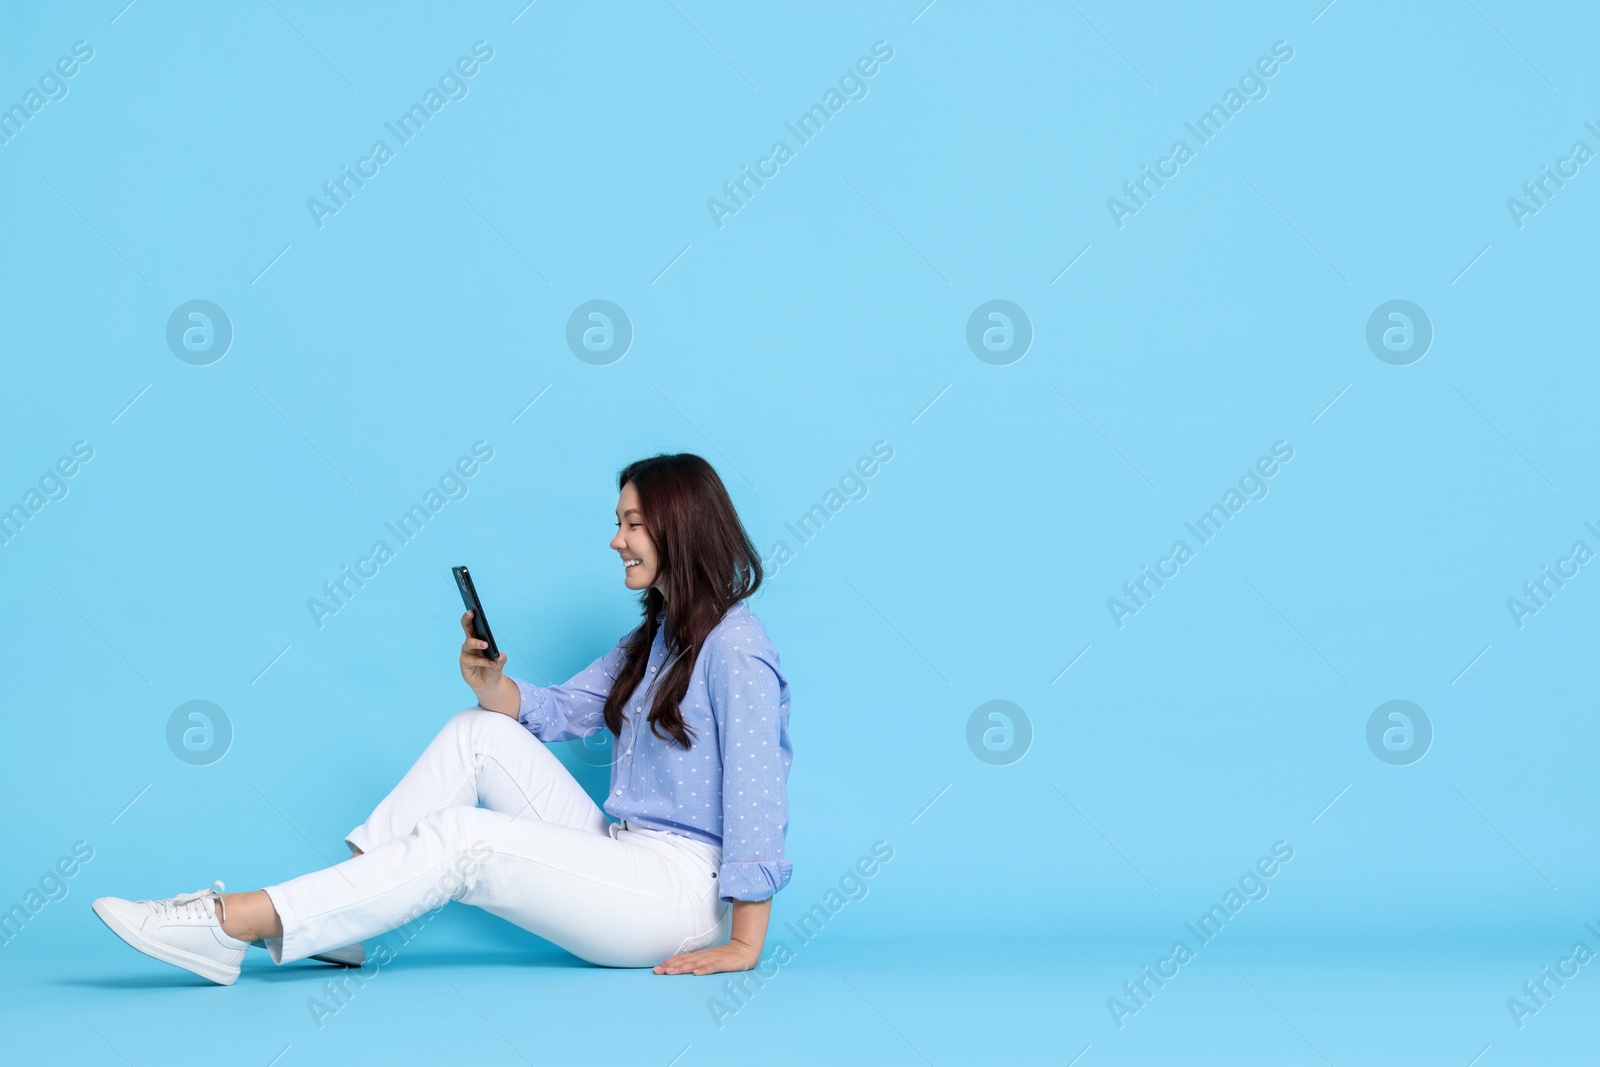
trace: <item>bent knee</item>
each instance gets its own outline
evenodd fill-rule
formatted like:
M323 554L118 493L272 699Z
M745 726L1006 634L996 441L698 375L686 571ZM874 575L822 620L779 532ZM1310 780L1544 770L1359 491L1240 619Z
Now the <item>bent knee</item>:
M474 723L486 716L495 717L505 717L480 706L465 707L455 714L446 724L446 728L468 728Z
M459 733L474 737L489 734L509 736L513 731L524 734L528 732L518 719L505 714L474 706L460 711L447 722L443 732Z

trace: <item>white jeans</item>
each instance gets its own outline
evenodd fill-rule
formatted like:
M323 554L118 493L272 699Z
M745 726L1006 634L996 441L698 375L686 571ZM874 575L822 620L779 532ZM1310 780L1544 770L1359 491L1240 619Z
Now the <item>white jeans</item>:
M345 838L362 856L265 888L282 922L284 937L265 940L277 964L366 940L406 924L452 899L483 908L595 964L620 967L650 967L673 955L723 942L731 932L731 906L719 896L720 848L678 834L611 823L556 757L517 720L476 706L454 715L370 818Z

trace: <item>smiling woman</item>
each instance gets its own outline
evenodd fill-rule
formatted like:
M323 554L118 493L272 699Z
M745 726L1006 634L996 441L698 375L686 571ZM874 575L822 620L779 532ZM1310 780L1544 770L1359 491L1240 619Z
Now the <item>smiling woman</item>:
M226 893L224 884L163 900L99 898L94 912L131 947L224 985L236 982L247 947L259 940L278 964L309 958L360 967L367 940L411 921L427 903L431 873L450 867L462 873L446 897L483 908L599 966L652 967L657 974L705 974L754 968L766 939L771 897L789 882L793 866L786 857L789 685L765 627L744 602L762 584L762 565L717 472L700 456L678 453L639 460L619 473L615 538L626 588L641 593L642 623L566 684L542 687L504 674L505 653L491 660L464 613L458 667L479 702L450 719L399 783L345 840L354 856L343 863L252 892ZM606 729L616 736L608 795L602 812L545 744L592 736Z
M659 560L654 544L645 528L637 489L630 480L621 490L617 513L618 534L609 545L621 554L625 570L625 583L629 589L642 590L656 586L659 569Z
M625 695L643 681L648 643L664 623L683 655L675 656L660 681L648 720L656 734L664 730L686 749L691 742L679 710L695 660L708 635L733 605L752 594L763 579L760 560L713 468L698 456L683 454L637 461L619 475L618 534L610 546L623 556L627 587L646 591L644 602L645 625L630 637L619 680L605 702L605 724L615 734L621 733ZM731 574L732 584L724 588L706 581L709 572Z

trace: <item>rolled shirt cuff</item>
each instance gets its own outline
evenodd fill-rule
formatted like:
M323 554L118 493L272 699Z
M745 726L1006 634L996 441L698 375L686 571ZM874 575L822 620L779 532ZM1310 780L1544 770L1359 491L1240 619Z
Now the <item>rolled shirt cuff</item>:
M720 865L718 876L721 898L729 900L760 901L771 897L789 882L792 872L792 861L786 860L755 862L725 862Z
M545 712L548 702L548 695L540 688L518 678L511 678L519 693L518 721L537 736L547 724Z

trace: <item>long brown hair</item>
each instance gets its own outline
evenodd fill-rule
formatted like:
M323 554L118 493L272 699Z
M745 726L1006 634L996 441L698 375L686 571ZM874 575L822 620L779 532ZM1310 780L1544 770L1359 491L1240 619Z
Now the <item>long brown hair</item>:
M685 725L680 706L686 693L695 661L708 634L734 604L756 592L763 578L761 560L736 511L723 483L711 465L697 454L660 454L631 463L618 474L618 491L631 482L638 493L644 526L657 551L659 579L668 595L651 586L641 596L643 622L628 638L623 666L608 694L604 709L604 721L613 735L620 736L624 706L644 677L651 644L662 625L672 659L659 681L647 719L654 734L689 748L694 734Z

